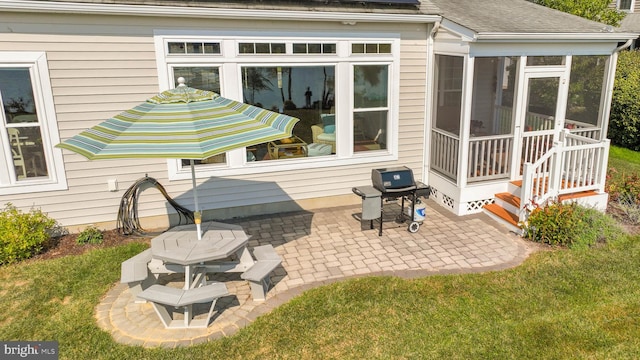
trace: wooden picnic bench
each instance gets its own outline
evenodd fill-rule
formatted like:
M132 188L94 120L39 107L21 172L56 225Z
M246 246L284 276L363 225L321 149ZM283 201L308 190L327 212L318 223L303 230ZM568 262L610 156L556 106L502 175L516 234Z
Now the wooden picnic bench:
M254 248L253 254L256 259L255 264L241 274L241 278L249 282L253 299L257 301L263 301L266 299L266 295L271 285L271 273L281 264L282 260L275 250L272 245L267 245L259 246Z
M185 290L163 285L153 285L141 292L138 296L151 302L159 318L167 329L196 328L204 328L208 327L217 300L221 297L229 295L227 288L224 283L213 283L205 286ZM211 303L206 319L193 319L192 305L199 303L207 303ZM173 308L183 308L185 314L184 319L174 319L173 312Z

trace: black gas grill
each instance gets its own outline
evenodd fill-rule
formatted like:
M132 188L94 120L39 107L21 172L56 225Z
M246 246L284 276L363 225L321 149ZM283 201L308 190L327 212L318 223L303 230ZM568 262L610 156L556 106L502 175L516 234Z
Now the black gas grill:
M382 235L384 206L384 202L401 198L401 206L400 213L395 221L402 222L409 220L410 224L408 230L411 232L415 232L419 229L420 223L414 221L414 219L404 213L405 205L405 200L410 201L411 210L409 214L414 214L416 201L420 198L428 198L430 193L430 187L420 182L415 182L412 170L407 166L389 168L373 169L371 175L372 186L358 187L354 187L352 191L363 198L363 207L362 220L371 220L371 228L373 228L373 220L380 218L380 224L379 235Z
M393 168L373 169L371 176L373 187L380 191L385 196L401 196L395 194L415 191L417 187L414 179L412 170L406 167L397 167Z

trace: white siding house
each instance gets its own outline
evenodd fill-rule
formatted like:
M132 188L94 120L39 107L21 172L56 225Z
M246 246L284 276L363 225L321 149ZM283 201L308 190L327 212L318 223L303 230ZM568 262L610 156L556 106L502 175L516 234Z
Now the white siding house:
M0 123L0 204L10 202L23 209L37 206L67 227L81 227L91 224L113 228L124 190L146 175L157 179L176 202L193 209L190 173L180 160L159 159L90 161L77 154L55 148L57 143L146 100L160 91L174 87L179 76L186 77L188 85L220 92L223 96L277 110L302 119L293 131L305 151L280 153L269 145L231 151L197 165L198 193L205 220L358 203L350 188L370 183L371 169L401 165L412 167L417 179L432 185L436 201L458 215L482 211L483 205L495 203L496 193L508 191L509 183L526 177L525 165L545 155L539 146L534 157L525 150L527 141L545 141L548 150L568 137L604 149L612 80L619 44L638 35L619 31L602 31L602 25L522 1L397 1L392 3L339 1L263 2L218 2L106 1L78 1L0 0ZM598 63L597 107L573 104L589 122L567 116L572 65L582 61ZM165 198L156 189L147 189L139 199L139 213L146 227L163 226L176 220ZM326 134L332 134L328 152L310 154L308 145L321 143L312 133L311 125L323 125ZM603 168L589 167L589 182L583 189L602 193ZM526 96L554 88L553 108L548 101ZM601 162L605 150L594 150L587 156ZM512 20L526 16L546 19L544 23ZM565 136L561 129L570 127L572 134ZM531 169L528 176L543 176Z

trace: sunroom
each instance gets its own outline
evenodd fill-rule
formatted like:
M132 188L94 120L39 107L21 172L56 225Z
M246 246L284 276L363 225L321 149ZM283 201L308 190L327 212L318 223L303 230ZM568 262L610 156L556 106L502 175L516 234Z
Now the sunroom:
M594 36L558 36L538 35L514 39L507 35L481 36L456 24L444 22L435 38L433 71L434 75L429 152L429 181L437 201L458 215L480 212L487 208L496 213L504 213L514 226L522 218L524 205L568 197L577 197L600 209L606 206L607 195L604 190L609 143L606 134L618 43L610 38Z

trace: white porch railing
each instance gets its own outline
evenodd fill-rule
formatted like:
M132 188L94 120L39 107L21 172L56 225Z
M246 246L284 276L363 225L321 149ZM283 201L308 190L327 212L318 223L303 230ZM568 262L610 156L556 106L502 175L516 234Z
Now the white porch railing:
M469 153L468 162L467 181L470 182L509 177L512 157L512 153L513 139L512 135L499 135L483 137L471 138L469 142Z
M591 190L604 191L606 175L605 168L608 156L609 146L609 139L599 141L573 134L565 129L561 134L561 139L552 146L550 150L533 163L528 162L524 164L522 185L521 190L520 221L525 219L525 207L532 201L541 204L560 195Z
M432 129L431 146L431 168L442 174L455 182L457 180L458 168L458 157L460 145L459 137L441 130L436 129Z

